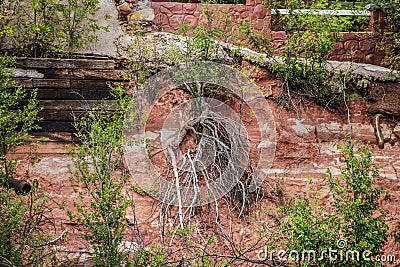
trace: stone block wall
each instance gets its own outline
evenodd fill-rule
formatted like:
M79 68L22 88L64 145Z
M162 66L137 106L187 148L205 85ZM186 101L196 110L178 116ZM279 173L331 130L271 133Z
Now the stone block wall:
M264 7L261 3L253 2L249 2L245 5L237 4L236 5L226 4L209 4L209 12L218 12L220 15L213 15L215 20L223 27L231 27L231 34L235 31L237 23L242 20L252 23L254 28L265 34L269 32L271 17L271 12ZM154 20L155 25L162 31L173 33L176 33L180 25L186 22L192 26L197 26L201 21L207 19L201 12L204 5L196 3L159 2L152 2L151 6L154 10L155 17ZM218 22L218 17L223 20ZM227 14L227 18L224 18L224 14Z
M382 65L385 55L384 51L380 50L373 39L373 34L366 32L344 32L339 42L335 43L332 51L328 56L329 60L343 61L347 61L359 63L364 63L376 65ZM274 43L274 47L277 48L278 53L283 52L283 48L286 38L284 32L280 31L274 31L270 33Z
M330 59L340 61L350 61L360 63L365 63L377 65L381 65L383 60L385 56L385 53L377 47L374 41L371 33L352 33L343 33L342 40L334 45L334 48L329 57Z
M259 31L263 34L271 36L278 53L281 52L280 48L284 45L286 38L284 32L278 31L271 31L271 11L266 9L258 0L247 0L245 5L237 4L215 4L209 5L209 12L219 11L222 14L227 14L229 18L224 21L217 22L212 26L226 27L229 32L222 41L229 41L229 37L236 29L239 20L244 20L251 23L253 28ZM364 32L360 33L343 33L342 40L334 45L334 50L329 54L329 59L340 61L350 61L360 63L365 63L377 65L381 65L384 57L384 52L378 49L372 39L372 33ZM206 19L206 16L202 15L203 4L195 3L161 2L151 2L150 6L154 11L154 18L153 22L157 29L166 32L177 33L179 26L187 22L191 27L197 26L201 21ZM212 18L217 20L216 15Z

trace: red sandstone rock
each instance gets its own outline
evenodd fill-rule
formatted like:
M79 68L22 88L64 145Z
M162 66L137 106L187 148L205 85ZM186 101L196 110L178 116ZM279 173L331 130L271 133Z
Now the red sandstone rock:
M374 131L374 127L373 129L372 125L363 123L353 123L352 125L353 137L355 140L359 140L363 142L367 142L372 144L376 142L376 137Z
M166 14L160 13L156 15L154 21L155 25L161 26L162 25L168 25L169 23L168 16Z
M162 31L171 33L175 33L176 31L175 29L168 25L163 25L162 27Z
M318 158L320 154L318 146L314 143L288 143L283 145L283 143L278 143L276 147L275 158L275 160L304 160L314 158L312 159ZM285 149L282 148L284 147Z
M366 57L366 63L370 64L374 64L376 59L374 54L368 54Z
M246 0L246 6L252 6L256 3L255 2L254 0Z
M240 16L243 20L244 19L249 17L250 16L250 12L246 10L244 11L240 14Z
M345 53L344 48L343 42L338 42L334 44L333 47L332 54L336 54L338 55L343 54Z
M246 5L249 6L254 6L260 4L264 3L263 2L262 0L246 0Z
M194 27L198 25L198 18L194 17L196 16L191 15L187 15L184 19L183 21L184 23L188 23L191 27Z
M273 46L277 49L282 48L285 43L285 41L283 40L274 40L273 42Z
M344 46L345 50L350 51L354 51L358 50L358 41L356 40L349 40L344 42Z
M162 6L163 7L167 9L172 13L177 14L182 14L183 6L183 4L181 3L176 3L170 2L172 3L163 3Z
M344 41L352 40L356 40L358 39L356 34L351 32L346 32L342 34L342 36L341 40Z
M150 2L150 7L153 8L155 14L158 14L160 11L161 3L157 2Z
M358 50L354 51L349 53L349 54L352 62L361 63L365 63L366 61L365 57L366 57L364 52L360 51L361 50Z
M400 123L398 123L393 130L393 133L398 137L396 138L400 139Z
M277 40L286 40L286 36L284 31L272 31L271 34L272 39Z
M195 11L196 9L197 11L197 6L202 4L184 4L183 7L183 11L184 13L193 15Z
M371 64L379 65L382 61L384 57L385 56L379 53L374 53L376 54L368 54L366 57L366 63Z
M364 41L360 41L359 44L360 50L369 52L373 52L375 47L375 43L372 42L372 41L362 40Z
M240 5L239 5L234 5L232 10L233 12L242 13L244 10L245 12L246 6Z
M201 11L199 10L195 10L193 14L198 20L200 19Z
M342 55L333 54L328 56L329 60L340 61L342 61L344 56Z
M160 5L159 9L161 13L168 14L168 15L172 13L169 9L162 4L163 5Z
M253 27L255 27L253 28L260 31L262 30L264 25L262 24L264 24L264 20L262 19L257 19L256 22L255 22Z
M258 4L260 5L255 6L253 13L251 14L251 18L254 19L263 19L266 15L266 9L262 4Z
M169 19L169 24L173 29L177 30L180 24L181 25L183 21L183 15L172 15Z
M127 2L124 2L124 3L118 6L117 9L120 14L126 15L130 13L131 13L132 10L130 6Z
M238 21L239 18L240 20L240 13L236 12L230 12L229 15L229 19L236 24Z

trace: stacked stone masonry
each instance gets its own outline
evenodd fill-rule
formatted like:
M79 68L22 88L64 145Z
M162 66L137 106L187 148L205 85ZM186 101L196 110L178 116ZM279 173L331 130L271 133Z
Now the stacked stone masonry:
M238 22L242 20L249 22L253 28L259 31L263 34L271 36L278 53L282 52L282 48L286 38L284 32L278 31L271 31L271 11L266 9L260 2L248 0L245 5L239 4L232 5L230 4L213 4L208 6L209 10L219 11L227 15L228 19L218 25L220 27L226 27L229 32L222 41L229 41L229 36L235 32ZM384 52L378 49L375 44L372 33L364 32L359 33L343 33L341 41L335 44L333 50L329 56L329 60L348 61L378 65L382 64L384 56ZM154 18L153 22L157 29L166 32L177 33L180 25L187 23L192 27L198 26L201 21L206 19L202 12L203 4L193 3L163 2L151 2L150 6L154 11Z
M201 15L201 11L204 6L203 4L199 4L164 2L152 2L151 6L154 10L155 16L154 23L163 31L172 33L176 33L180 25L187 23L193 27L198 25L206 17ZM267 34L269 30L271 12L265 8L262 4L244 5L239 4L235 5L225 4L217 5L209 5L210 11L219 11L223 14L227 14L229 22L224 25L220 24L219 26L226 27L231 27L231 35L235 30L240 19L252 23L254 28L258 30L263 34Z

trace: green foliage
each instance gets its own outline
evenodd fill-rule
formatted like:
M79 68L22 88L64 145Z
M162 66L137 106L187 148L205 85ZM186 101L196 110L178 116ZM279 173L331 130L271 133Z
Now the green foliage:
M399 23L400 17L400 0L381 0L372 3L378 4L382 9L384 13L385 24L384 29L376 29L376 33L381 41L380 44L380 48L386 52L386 56L387 64L394 70L400 70L400 27Z
M233 22L228 10L218 9L209 4L203 4L202 11L201 11L203 20L201 20L197 26L193 28L189 27L189 25L185 23L179 26L178 33L186 37L185 40L185 58L187 62L194 58L197 60L210 60L219 61L222 54L222 52L217 41L221 40L223 41L227 41L227 36L231 34ZM231 40L235 39L235 35L232 35L228 38ZM192 37L187 38L188 36Z
M164 257L165 251L160 249L156 246L152 246L148 249L143 249L136 252L135 253L133 257L133 261L134 265L132 266L137 266L156 267L163 266L168 267L173 266L173 265L166 263Z
M315 190L311 189L312 194L309 198L300 196L293 198L283 210L288 215L287 223L281 225L281 228L289 238L285 245L288 251L293 250L297 251L300 257L294 260L298 266L308 266L314 262L318 262L318 266L376 266L376 262L367 260L362 257L363 251L370 251L371 259L379 254L387 237L388 226L384 222L386 212L378 209L378 200L382 192L381 188L375 186L375 180L379 175L377 167L371 161L372 152L368 146L356 145L357 155L349 141L345 145L338 147L342 154L345 166L340 169L340 176L335 178L328 169L329 176L326 180L333 198L332 211L328 210L326 204L322 205L318 202L319 197ZM359 259L355 261L345 253L349 251L359 251ZM315 256L308 258L301 257L303 251L315 251ZM331 257L321 257L322 253L330 250L334 252ZM338 240L344 240L346 246L338 247Z
M309 262L318 261L319 266L329 266L329 259L318 259L322 252L328 250L337 240L339 235L340 223L338 218L333 214L329 214L326 209L318 204L319 195L311 188L312 195L308 198L303 196L298 196L290 200L288 204L283 208L283 212L288 215L288 224L284 224L280 227L289 238L286 244L287 251L295 251L299 252L298 258L290 259L297 263L297 266L308 266ZM304 251L314 251L316 255L310 254L306 254L307 257L301 258Z
M38 106L38 102L36 98L36 91L34 90L29 94L21 87L15 87L12 78L14 59L0 55L0 174L3 180L12 178L15 173L16 163L17 162L7 159L7 154L11 151L15 150L18 146L27 143L29 140L29 131L39 128L35 124L39 110ZM24 99L28 99L26 105L20 106L20 101Z
M153 267L160 266L164 261L164 251L156 247L144 248L137 244L134 251L123 248L127 232L139 231L139 229L131 229L126 219L126 209L135 205L126 194L130 194L128 189L143 193L140 189L134 186L131 188L126 184L129 177L123 161L123 146L124 142L122 132L127 110L132 103L122 83L115 83L111 86L111 93L115 99L114 103L94 108L76 123L77 136L82 144L76 149L71 148L70 152L74 159L75 172L72 180L78 183L80 187L76 189L80 197L74 203L77 211L68 211L69 218L85 228L83 238L89 242L93 249L92 259L94 266L146 266ZM136 114L131 114L133 121Z
M381 187L375 187L376 180L379 176L378 168L371 162L372 152L368 146L358 146L357 155L349 142L344 145L337 147L342 151L345 167L340 169L340 177L334 177L329 170L329 177L327 181L330 189L333 194L335 212L340 213L341 232L343 237L347 242L346 249L362 251L370 250L372 255L379 255L381 249L387 237L388 227L385 222L386 211L379 209L378 204L378 200L383 192ZM372 266L375 264L362 260L363 266ZM352 266L351 264L341 266Z
M8 0L0 2L0 35L2 43L2 49L11 48L13 53L17 56L44 57L55 56L57 52L67 56L71 56L73 52L89 43L97 40L93 33L101 29L107 29L98 25L95 16L98 10L98 0L68 0L64 1L46 0Z
M51 213L51 209L47 207L48 198L36 183L29 194L25 196L17 195L10 189L0 188L0 211L2 216L0 218L0 266L49 266L51 261L51 257L56 251L51 247L52 243L50 240L55 237L46 228L54 219Z
M124 232L128 225L125 219L126 210L130 203L122 192L128 176L124 172L122 157L122 129L126 111L130 100L121 84L112 87L112 95L117 99L115 103L93 109L76 124L77 134L81 144L77 150L71 149L71 153L74 158L76 171L72 179L80 184L81 189L77 189L80 198L74 203L78 212L67 211L70 219L77 222L86 229L83 236L92 246L94 251L92 258L94 266L119 266L128 262L128 252L121 251L120 247L124 236ZM109 110L114 110L111 115Z
M340 39L340 32L345 31L350 26L349 20L341 16L329 15L315 15L312 11L324 9L337 9L337 6L329 6L326 1L318 0L307 1L295 0L290 0L282 2L266 2L267 8L274 9L277 13L276 18L279 23L279 28L285 32L286 40L282 47L276 50L271 41L261 36L255 30L250 30L248 25L244 24L240 26L241 33L247 38L250 45L260 51L265 53L278 62L272 66L272 71L282 82L281 94L274 100L289 110L294 110L299 114L299 104L304 100L308 100L331 110L340 110L347 98L342 96L344 91L349 83L349 78L346 73L337 75L333 73L328 67L327 57L333 48L333 44ZM279 14L278 8L285 8L293 12L288 15ZM292 11L297 9L308 10L300 14ZM276 58L277 53L280 57Z
M9 181L14 178L17 167L17 161L8 159L7 157L8 153L13 151L20 145L28 143L30 138L29 131L38 128L35 124L39 110L36 98L36 90L29 94L21 87L15 87L12 78L14 60L8 57L0 56L0 187L0 264L2 266L13 266L28 265L41 266L45 265L46 257L53 253L48 246L48 241L51 236L44 231L43 225L52 221L51 211L45 207L48 199L35 182L30 194L25 196L17 195L13 190L8 188ZM20 100L24 100L26 104L22 105Z
M52 18L55 16L56 12L55 2L44 0L33 0L25 2L22 7L19 2L13 3L13 15L14 19L10 22L12 26L17 18L18 24L14 26L14 33L12 36L12 41L18 55L24 55L35 57L46 57L51 49L52 51L52 42L56 37L57 30Z
M57 50L66 52L71 55L75 50L83 47L89 43L96 42L98 37L92 33L94 33L101 29L108 30L106 27L99 26L94 18L99 9L99 0L67 0L67 1L59 3L56 6L59 13L59 24L58 28L60 29L57 34L58 45Z

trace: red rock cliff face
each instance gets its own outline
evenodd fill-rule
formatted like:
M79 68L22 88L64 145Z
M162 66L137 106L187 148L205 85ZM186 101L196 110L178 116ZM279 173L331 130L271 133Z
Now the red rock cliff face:
M322 203L329 206L331 199L328 189L322 179L327 176L326 169L330 169L333 175L339 175L339 168L344 165L339 152L335 147L335 143L348 140L351 131L352 138L371 145L373 152L373 160L380 168L380 177L376 183L387 191L379 202L380 207L389 211L386 222L389 226L389 232L390 236L384 248L384 255L394 255L400 260L400 245L394 236L398 235L400 227L400 211L398 207L400 199L400 83L380 83L370 87L373 101L369 102L361 99L353 101L349 106L350 114L350 124L346 114L335 114L313 104L305 104L300 111L302 117L298 117L296 113L287 111L283 108L276 105L273 101L267 100L270 106L275 120L277 141L274 161L266 181L272 185L277 184L282 187L282 191L287 197L296 194L308 195L308 179L312 178L315 188L322 191L320 198ZM251 71L253 67L247 66L251 76L265 93L270 94L279 89L280 85L268 71L263 70ZM379 149L373 125L376 114L385 114L380 123L385 146Z
M400 211L398 207L400 202L400 189L399 185L400 171L400 97L400 83L380 83L370 88L372 102L367 102L361 99L351 102L349 107L350 113L350 124L346 114L334 114L321 107L311 104L303 104L300 118L296 113L287 111L270 100L267 100L273 114L276 128L276 150L272 167L266 180L272 184L279 179L284 179L283 190L286 194L305 193L308 178L312 178L317 183L321 184L322 178L326 176L326 169L330 168L334 175L338 174L341 163L339 150L335 149L334 143L347 140L351 131L352 139L371 144L374 153L373 160L381 166L379 183L389 191L379 205L390 211L387 222L390 226L391 233L399 232ZM20 178L26 179L27 173L39 181L42 187L49 195L54 203L61 203L66 201L71 209L72 204L77 195L74 189L77 185L68 179L70 175L68 165L73 165L69 157L59 154L66 153L65 142L60 142L57 136L49 136L51 140L37 149L43 159L31 168L26 161L21 163L22 168L18 172ZM158 241L158 225L145 221L151 216L153 201L150 197L135 194L135 204L139 217L139 221L145 222L140 226L146 245ZM264 69L256 67L244 62L244 67L266 95L274 94L280 89L280 83L274 76ZM53 75L69 75L74 74L74 79L78 79L77 74L98 78L99 74L106 75L111 80L110 73L115 74L115 79L119 79L118 70L114 70L115 62L110 62L113 70L105 72L104 67L89 72L74 70L73 72L57 70ZM72 249L86 249L88 245L79 238L80 230L75 226L71 226L73 230L66 246ZM379 148L372 123L376 114L384 114L380 124L384 141L383 149ZM385 254L394 254L400 260L399 245L391 238L385 248ZM321 198L324 203L329 200L329 193L323 186L319 185L324 191ZM68 221L65 212L58 209L54 213ZM45 84L44 80L50 78L45 76L33 80L40 84ZM180 95L171 97L170 102L174 103ZM237 228L244 228L243 222L237 222ZM163 125L159 115L155 124ZM132 220L132 216L128 215L126 220ZM60 228L60 234L65 228ZM241 238L238 232L236 237Z
M321 107L311 104L304 104L300 111L300 118L296 113L287 111L272 101L268 100L271 109L275 119L277 137L275 158L271 173L280 176L284 176L296 180L305 180L309 177L321 178L325 176L328 167L337 175L340 164L340 154L335 147L335 143L347 140L351 132L352 139L371 144L374 155L374 161L381 166L381 177L388 179L398 181L400 177L400 120L388 110L400 110L400 83L381 83L369 88L378 95L380 100L372 103L359 99L350 103L350 124L346 112L342 114L335 114ZM260 87L267 94L279 89L279 81L275 80L273 76L264 70L251 71L252 67L248 66L250 75ZM380 123L385 144L383 149L378 147L373 124L376 113L386 113Z

